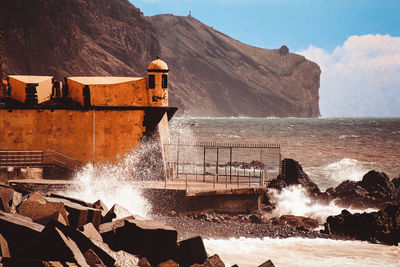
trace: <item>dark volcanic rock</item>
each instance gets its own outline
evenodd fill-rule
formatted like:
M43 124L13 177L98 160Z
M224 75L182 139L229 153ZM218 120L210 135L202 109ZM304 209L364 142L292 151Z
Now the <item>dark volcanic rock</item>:
M399 177L392 179L392 182L395 187L400 191L400 175Z
M359 213L351 214L348 210L343 210L341 214L336 216L329 216L326 222L324 231L325 233L342 235L361 240L370 241L374 242L379 241L388 244L397 245L400 240L400 206L391 205L377 212L367 213Z
M275 267L275 266L271 260L267 260L267 261L258 266L259 267Z
M272 180L268 186L268 188L282 189L284 187L292 185L300 185L304 187L309 193L314 194L319 194L321 193L317 185L313 182L311 180L308 176L303 170L301 165L297 161L290 159L285 158L282 162L282 175L278 175L277 178Z
M216 254L206 259L206 261L202 264L194 264L190 267L224 267L225 265L218 255Z
M386 174L374 171L371 171L364 175L362 181L356 182L346 180L334 189L330 189L330 195L336 199L336 203L345 207L351 207L349 206L360 208L375 207L382 208L390 204L399 204L399 191Z
M158 15L150 18L156 29L162 50L162 57L168 64L171 71L170 82L170 104L189 111L192 115L211 116L280 116L315 117L320 115L318 103L319 95L320 70L319 66L300 55L289 53L289 49L284 46L280 49L265 49L253 47L237 41L190 16L186 17L181 17L170 15Z
M279 225L283 226L287 225L293 227L301 229L306 229L311 230L320 226L317 220L306 217L301 216L287 215L283 215L278 218L276 217L271 219L271 223L274 225Z

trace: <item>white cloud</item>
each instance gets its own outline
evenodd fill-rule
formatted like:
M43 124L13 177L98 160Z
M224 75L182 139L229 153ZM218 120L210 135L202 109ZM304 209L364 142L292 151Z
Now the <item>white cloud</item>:
M369 35L360 36L352 36L347 39L342 46L338 46L331 53L319 48L310 45L307 50L298 52L307 58L317 63L321 68L320 107L322 116L329 117L369 117L400 116L400 37L392 37L388 35Z

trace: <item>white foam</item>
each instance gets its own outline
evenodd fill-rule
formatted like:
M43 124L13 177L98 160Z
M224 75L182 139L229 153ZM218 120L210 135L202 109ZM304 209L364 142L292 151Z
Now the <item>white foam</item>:
M327 217L331 215L336 215L340 214L344 207L337 206L333 201L326 205L316 202L309 197L308 196L306 190L300 185L295 186L290 186L282 189L280 193L276 190L271 190L271 197L270 201L276 205L276 207L273 211L271 215L278 217L282 215L288 215L303 216L315 219L321 224L325 222ZM352 213L369 212L375 211L373 209L362 210L354 209L346 209Z
M319 186L322 191L329 187L333 186L335 187L345 180L360 181L365 174L369 171L364 165L366 164L355 159L344 158L339 161L327 164L320 167L313 167L305 168L306 173L308 173L311 179Z
M251 266L258 266L270 258L276 267L285 266L336 266L340 267L353 266L397 266L397 247L393 246L380 245L357 241L347 241L324 239L315 239L293 238L281 239L265 238L261 239L255 238L246 238L242 237L238 239L231 238L227 240L219 239L204 239L204 243L209 255L218 254L228 267L234 264L236 264L242 267Z
M139 215L148 219L151 207L147 200L143 197L141 190L134 185L133 180L138 181L145 181L150 177L159 176L162 169L159 165L161 160L159 154L155 152L158 147L157 141L150 138L143 139L140 147L127 154L116 164L94 164L90 163L74 174L73 179L76 183L76 187L60 193L90 202L96 201L100 198L110 209L114 204L118 204L129 210L131 214ZM144 158L146 162L141 162Z

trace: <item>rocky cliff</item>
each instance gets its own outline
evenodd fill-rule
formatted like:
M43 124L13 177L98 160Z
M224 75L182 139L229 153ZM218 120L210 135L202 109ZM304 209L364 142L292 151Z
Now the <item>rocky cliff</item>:
M318 97L320 70L318 66L299 55L289 53L286 48L271 50L252 47L237 41L205 25L191 17L178 17L170 15L160 15L147 18L127 0L45 0L41 1L29 0L3 0L0 12L0 29L3 33L3 68L5 74L21 74L52 75L59 79L65 76L84 75L145 76L147 64L158 54L168 63L170 70L170 104L198 116L297 116L302 117L319 116Z
M170 85L171 104L190 111L192 115L253 116L276 116L283 117L287 116L310 117L319 116L318 93L320 77L320 69L318 65L306 59L302 56L290 53L285 45L280 49L263 49L250 46L237 41L189 16L185 17L179 17L171 15L158 15L150 18L156 29L162 52L162 58L167 62L171 70Z
M144 17L142 13L127 0L44 0L40 1L30 0L2 0L0 12L0 25L3 35L4 73L9 74L22 74L53 75L58 78L75 75L106 75L127 76L146 75L145 67L159 52L159 44L152 24Z

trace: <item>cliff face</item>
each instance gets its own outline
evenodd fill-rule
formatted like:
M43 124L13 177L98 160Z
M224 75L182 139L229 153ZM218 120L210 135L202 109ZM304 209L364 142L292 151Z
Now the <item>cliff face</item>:
M191 17L178 17L170 15L158 15L150 18L156 29L162 52L162 57L168 64L171 71L170 80L170 103L189 111L191 115L214 116L280 116L314 117L320 115L318 102L319 94L320 69L318 65L299 55L288 53L285 48L272 50L253 47L239 42L223 34Z
M162 59L166 61L170 69L170 105L189 111L191 115L204 116L297 116L302 117L319 116L318 95L320 70L318 65L307 60L302 56L277 50L260 49L243 44L205 25L191 17L178 17L170 15L160 15L149 18L144 17L140 11L126 0L3 0L0 11L0 34L3 33L1 48L4 74L15 74L52 75L59 79L68 76L84 75L138 76L145 76L147 64L161 52Z
M126 0L43 0L39 1L31 0L2 0L0 12L0 26L3 31L3 50L4 72L8 74L22 74L53 75L58 78L75 75L102 75L129 76L145 75L147 65L159 52L159 44L153 26L142 14L139 10Z

